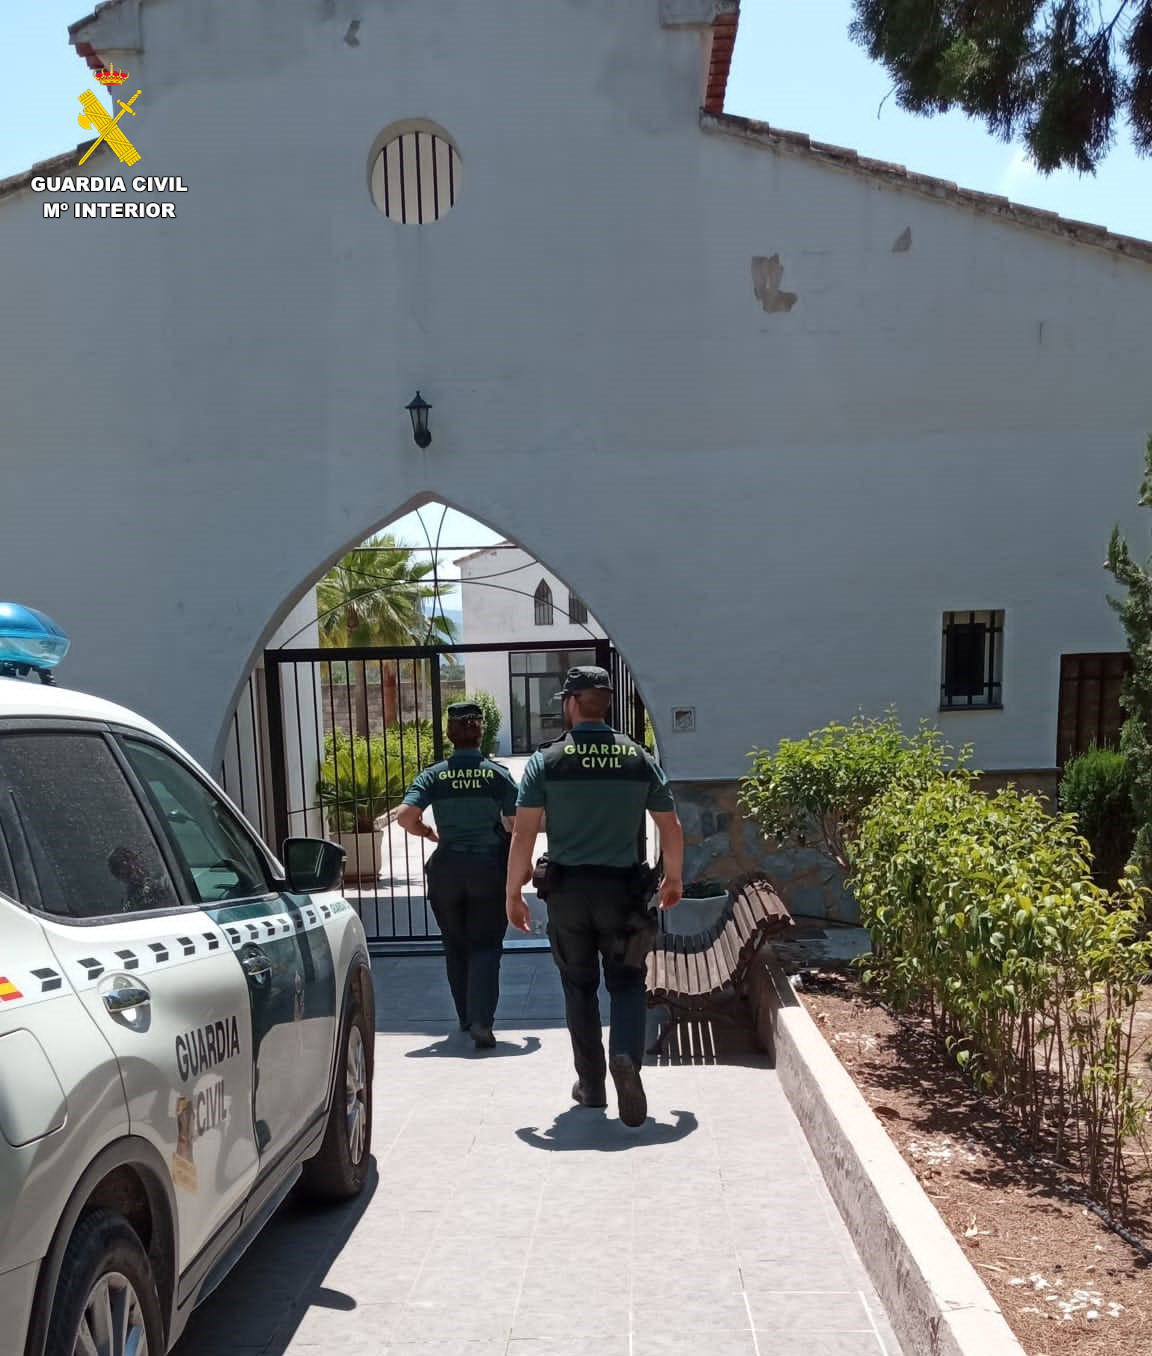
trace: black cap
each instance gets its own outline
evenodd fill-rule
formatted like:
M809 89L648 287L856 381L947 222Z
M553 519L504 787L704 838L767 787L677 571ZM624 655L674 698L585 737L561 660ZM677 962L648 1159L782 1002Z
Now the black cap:
M610 675L604 668L592 666L571 667L565 678L563 688L555 696L561 698L583 691L596 690L613 691Z
M446 709L447 719L464 721L471 720L483 720L484 715L482 707L478 703L467 701L452 703Z

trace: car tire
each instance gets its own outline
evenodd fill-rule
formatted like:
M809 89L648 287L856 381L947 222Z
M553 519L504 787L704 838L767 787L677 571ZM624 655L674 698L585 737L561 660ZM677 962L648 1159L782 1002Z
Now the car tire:
M164 1356L166 1345L164 1327L152 1269L137 1234L119 1214L103 1208L86 1213L79 1221L65 1251L52 1304L52 1312L44 1356L74 1356L89 1350L109 1351L111 1356Z
M372 1114L372 1032L360 1004L350 999L342 1024L334 1092L324 1139L318 1153L303 1165L300 1187L304 1195L313 1201L329 1203L347 1200L359 1194L367 1177L371 1146Z

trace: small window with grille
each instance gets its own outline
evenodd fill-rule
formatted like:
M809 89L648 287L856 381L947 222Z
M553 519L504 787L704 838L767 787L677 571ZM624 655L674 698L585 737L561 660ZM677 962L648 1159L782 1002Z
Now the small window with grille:
M588 611L586 605L575 595L569 592L568 609L569 622L585 625L588 621Z
M461 177L461 160L458 150L446 132L434 123L416 121L394 125L376 139L370 159L370 190L375 205L390 220L404 225L425 224L439 220L455 205Z
M535 626L550 626L554 624L554 608L552 592L546 581L542 580L534 593Z
M945 612L943 619L941 692L940 710L1001 708L1002 704L1003 611Z

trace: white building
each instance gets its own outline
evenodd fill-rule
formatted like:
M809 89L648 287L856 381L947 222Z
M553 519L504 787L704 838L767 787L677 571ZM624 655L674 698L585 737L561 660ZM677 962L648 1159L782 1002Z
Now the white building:
M1061 656L1123 649L1100 564L1113 522L1143 541L1137 490L1152 407L1147 365L1152 246L875 161L722 111L736 0L323 0L108 0L71 30L79 54L130 71L132 168L101 144L80 172L75 150L0 184L5 360L0 371L0 592L48 611L74 637L65 680L142 709L214 765L223 756L236 700L262 647L322 570L376 528L435 498L504 532L576 589L621 650L646 699L698 864L723 851L742 861L759 847L731 816L748 749L893 703L909 725L928 715L992 770L1049 771L1056 765ZM89 204L173 203L174 218L85 217ZM430 446L415 446L406 407L418 389L430 405ZM45 183L80 173L125 181L125 190ZM131 186L136 175L180 177L185 191Z
M495 698L502 714L498 751L505 755L529 753L541 743L556 736L562 727L559 699L555 696L569 667L597 663L595 640L607 638L604 630L579 597L561 579L514 544L507 542L466 555L453 562L459 567L463 643L507 646L508 650L462 654L468 691L485 690ZM532 645L533 649L516 649L517 644Z

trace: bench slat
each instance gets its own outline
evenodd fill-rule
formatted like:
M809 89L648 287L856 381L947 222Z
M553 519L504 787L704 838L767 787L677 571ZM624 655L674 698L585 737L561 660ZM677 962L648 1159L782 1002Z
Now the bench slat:
M713 994L718 994L723 990L725 982L723 972L724 968L721 954L719 940L709 948L704 957L708 975L709 991Z
M705 953L697 951L692 955L692 968L696 994L705 995L709 992L710 988L704 957Z

